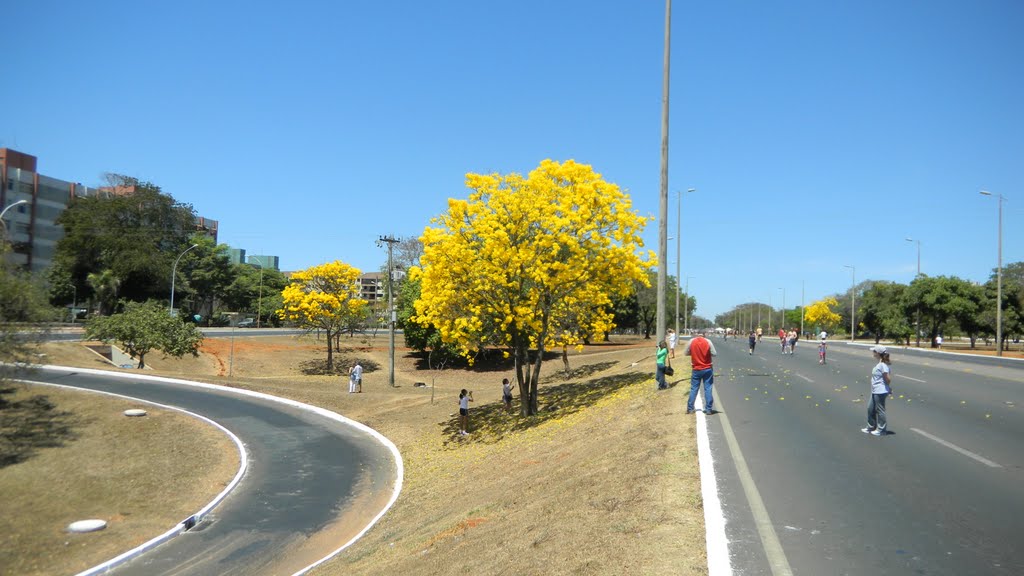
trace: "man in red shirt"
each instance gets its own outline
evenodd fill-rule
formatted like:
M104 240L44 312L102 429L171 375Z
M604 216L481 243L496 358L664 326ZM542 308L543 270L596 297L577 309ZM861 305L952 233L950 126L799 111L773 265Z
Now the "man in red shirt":
M684 355L691 357L692 366L691 389L687 405L687 414L694 413L695 401L702 382L704 386L704 412L709 415L714 413L712 389L713 385L713 367L712 358L717 352L712 342L706 338L702 330L698 336L688 341L684 350Z

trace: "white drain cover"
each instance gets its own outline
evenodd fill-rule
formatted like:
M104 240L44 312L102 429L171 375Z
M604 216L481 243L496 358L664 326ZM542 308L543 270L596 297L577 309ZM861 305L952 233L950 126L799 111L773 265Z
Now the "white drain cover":
M106 521L98 519L90 519L88 520L82 520L71 523L68 527L68 531L79 533L90 532L104 529L107 525Z
M146 410L140 409L129 409L124 411L125 416L133 417L137 417L144 416L147 414Z

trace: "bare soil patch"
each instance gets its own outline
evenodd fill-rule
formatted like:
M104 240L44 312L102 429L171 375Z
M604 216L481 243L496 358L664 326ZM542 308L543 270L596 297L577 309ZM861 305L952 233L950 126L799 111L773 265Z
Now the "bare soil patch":
M545 362L542 374L541 414L527 418L518 415L518 390L513 413L506 412L501 401L501 377L513 377L511 362L496 356L471 368L428 370L423 359L400 347L395 356L395 387L389 386L387 336L344 338L334 371L325 370L326 343L313 337L245 337L206 339L200 358L146 358L154 373L256 390L328 408L375 428L397 443L406 465L405 487L395 507L362 540L317 570L315 574L644 574L707 574L693 418L685 417L683 387L656 393L653 378L652 341L625 339L569 352L571 370L565 374L560 358ZM81 344L55 343L45 347L48 363L85 363L96 368L96 355L81 356ZM457 399L460 388L474 390L469 437L457 435ZM357 359L365 367L363 394L347 394L347 368ZM83 450L77 441L54 452ZM325 554L343 542L324 542ZM685 381L688 371L679 369L675 380ZM196 448L208 441L191 435Z

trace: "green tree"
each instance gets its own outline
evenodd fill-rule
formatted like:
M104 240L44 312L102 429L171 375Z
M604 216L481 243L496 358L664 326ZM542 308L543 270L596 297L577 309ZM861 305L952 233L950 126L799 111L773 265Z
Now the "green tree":
M858 314L864 327L874 335L875 343L879 343L882 338L887 337L909 344L909 339L913 333L911 317L912 313L905 296L908 287L902 284L882 281L877 281L872 284L870 288L865 291L858 303Z
M88 274L108 270L121 281L120 296L133 301L143 301L150 298L167 298L169 294L171 269L174 260L188 245L195 226L195 213L190 206L178 203L154 184L123 176L113 175L112 182L131 193L77 197L57 219L64 230L64 237L56 243L55 266L64 270L57 274L68 274L82 293L78 296L83 299L91 295L85 280Z
M143 303L125 302L123 312L111 315L94 318L86 325L86 338L106 342L116 342L130 357L138 359L138 368L145 368L145 356L153 350L160 351L169 356L180 357L186 354L197 356L203 337L194 324L183 322L180 318L171 316L165 305L155 301L148 301Z
M980 311L982 292L976 285L960 278L943 276L931 277L921 275L913 280L906 291L906 301L908 310L920 311L922 328L929 334L929 340L935 347L935 337L944 331L949 324L956 322L971 323L970 317L977 315Z
M28 273L5 263L0 247L0 371L4 371L11 364L18 362L28 362L32 360L31 354L34 347L40 340L43 332L25 331L25 325L56 320L59 316L59 312L48 304L47 289L35 278Z
M176 283L176 303L190 303L186 309L186 315L198 314L209 319L213 315L215 302L223 298L235 278L236 269L231 265L227 244L216 244L212 238L204 234L194 234L190 241L199 246L185 254L180 261L177 269L178 277Z
M108 315L114 312L121 283L121 281L111 269L105 269L105 270L89 273L86 278L86 283L91 289L98 311L100 315Z

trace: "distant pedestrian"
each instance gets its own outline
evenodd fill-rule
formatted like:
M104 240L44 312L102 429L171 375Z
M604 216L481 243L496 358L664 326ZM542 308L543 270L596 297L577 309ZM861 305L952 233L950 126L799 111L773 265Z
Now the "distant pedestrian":
M762 328L759 326L756 331L757 342L760 343L761 341L762 336L763 332Z
M880 436L887 434L887 420L885 406L886 400L891 391L891 378L890 357L885 346L877 345L870 348L874 358L878 361L871 374L871 397L867 409L867 427L863 428L862 432Z
M935 347L937 348L941 348L943 341L943 339L941 335L937 335L935 338Z
M460 435L464 436L468 435L469 413L469 407L468 403L473 401L472 392L465 389L462 389L459 396L459 413Z
M698 336L688 341L684 349L684 355L691 357L692 366L691 389L687 404L687 414L693 413L695 408L695 401L702 382L704 389L704 412L709 415L714 413L713 406L713 363L712 358L717 352L712 342L705 337L703 332L698 332Z
M794 329L789 331L788 336L789 352L791 355L794 354L797 343L799 339L799 333Z
M667 383L665 378L666 362L668 355L668 349L665 341L660 341L656 353L656 374L657 390L668 389Z
M678 340L678 336L675 331L671 328L669 328L666 335L669 352L669 357L675 359L675 350Z
M825 338L822 338L819 342L818 350L819 356L819 364L826 364L827 343Z
M506 411L512 411L512 403L513 397L511 384L508 378L504 378L502 381L502 395Z
M363 369L358 361L349 369L349 393L362 393L361 384Z
M752 355L756 345L757 341L757 336L755 332L751 331L748 336L749 350L749 354Z
M783 355L786 354L787 336L786 331L782 328L780 328L778 334Z

